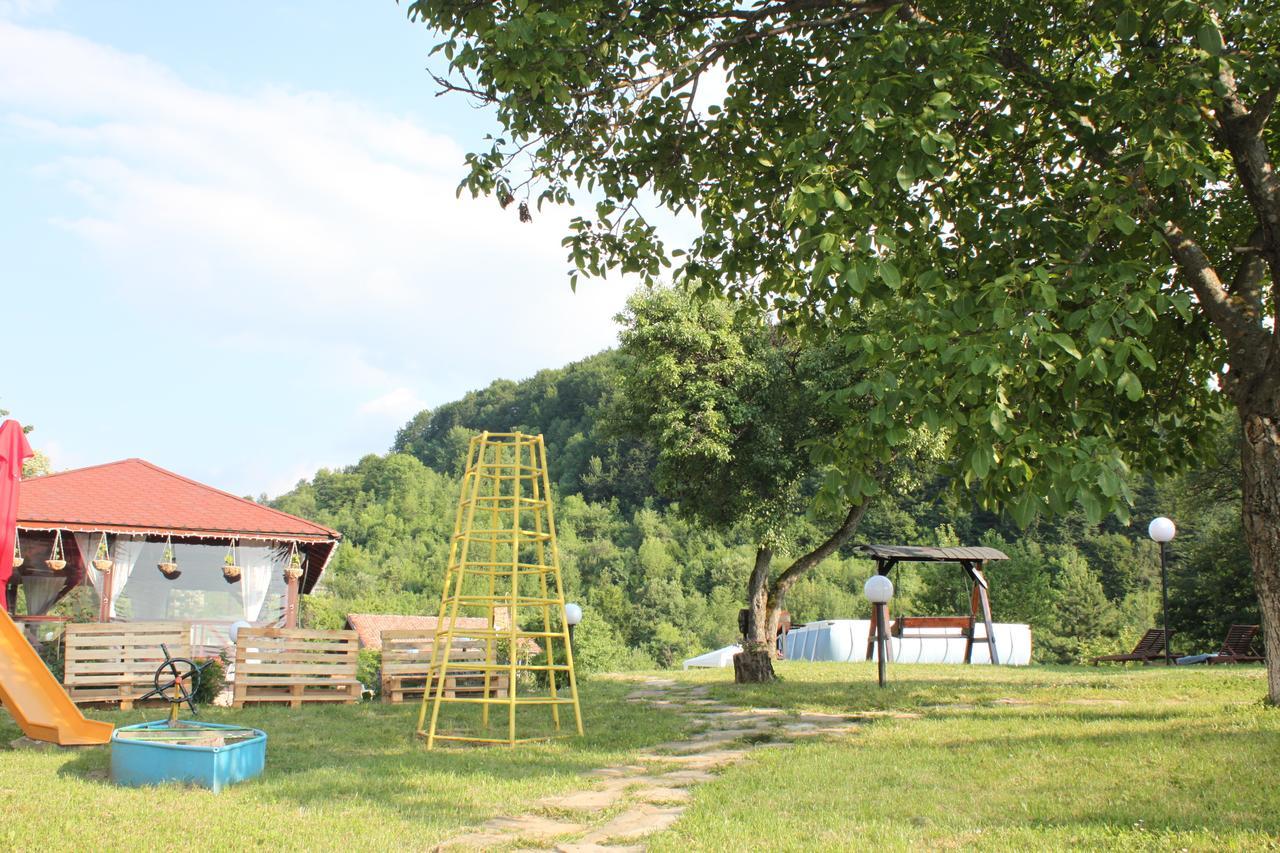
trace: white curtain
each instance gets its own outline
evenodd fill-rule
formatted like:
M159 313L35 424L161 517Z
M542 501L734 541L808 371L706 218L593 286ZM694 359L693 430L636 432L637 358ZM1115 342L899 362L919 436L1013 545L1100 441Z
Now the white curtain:
M24 574L22 578L22 585L25 596L26 612L30 615L42 615L46 613L66 584L66 579L59 575L52 576L46 575Z
M110 574L111 583L110 592L110 611L109 618L116 618L116 605L141 554L145 541L140 538L116 536L111 551L114 566ZM102 597L104 584L104 574L93 567L92 561L97 552L98 543L102 534L75 533L76 542L84 561L86 574L97 593Z
M270 547L242 546L238 549L243 572L239 584L243 608L243 620L254 624L259 620L271 581L274 570L278 567L279 563Z

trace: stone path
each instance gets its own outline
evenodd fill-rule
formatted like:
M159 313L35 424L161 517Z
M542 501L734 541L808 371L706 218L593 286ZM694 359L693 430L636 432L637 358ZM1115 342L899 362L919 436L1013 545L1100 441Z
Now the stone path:
M640 851L647 836L668 828L679 819L691 798L690 787L714 779L718 772L749 757L754 750L785 747L805 737L847 734L868 720L866 716L809 713L791 714L772 708L738 708L710 698L708 688L647 676L626 697L627 702L644 703L676 711L693 720L695 733L687 739L656 745L633 756L631 763L597 769L585 775L592 787L540 799L525 813L492 819L468 834L457 836L436 847L442 851L501 848L571 853Z

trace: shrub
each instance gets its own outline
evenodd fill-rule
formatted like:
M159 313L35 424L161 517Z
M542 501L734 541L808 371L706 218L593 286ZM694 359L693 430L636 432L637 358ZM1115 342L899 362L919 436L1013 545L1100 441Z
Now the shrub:
M381 695L382 685L381 671L382 655L380 650L366 648L358 651L357 678L368 691L372 691L375 698Z
M64 678L64 666L65 662L63 644L61 638L43 642L38 645L37 651L42 660L56 679L61 683Z
M196 664L209 664L202 670L198 685L193 696L196 704L210 704L222 691L226 682L226 666L227 660L223 654L214 657L196 659Z

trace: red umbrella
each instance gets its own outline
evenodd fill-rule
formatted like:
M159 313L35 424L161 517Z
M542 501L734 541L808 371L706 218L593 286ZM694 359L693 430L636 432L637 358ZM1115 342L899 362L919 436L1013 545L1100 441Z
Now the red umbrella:
M0 425L0 607L7 611L9 607L6 590L13 569L12 565L18 508L19 487L24 460L32 456L33 452L18 421L10 419Z

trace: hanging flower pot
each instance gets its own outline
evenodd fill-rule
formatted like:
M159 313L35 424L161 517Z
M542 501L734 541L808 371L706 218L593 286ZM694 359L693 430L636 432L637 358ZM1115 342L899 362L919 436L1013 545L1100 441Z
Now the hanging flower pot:
M107 534L103 532L92 564L99 572L107 572L112 570L114 563L111 558L107 540Z
M20 539L15 528L14 552L13 554L12 567L16 569L22 566L25 561L21 551L20 543Z
M171 537L167 538L165 548L161 560L157 565L158 570L167 578L173 579L179 576L181 572L178 567L175 557Z
M292 581L300 579L303 573L302 563L302 559L295 543L292 547L289 562L284 571L284 575L287 581Z
M45 561L45 565L52 571L60 571L65 568L66 564L65 553L63 546L61 534L61 530L56 531L53 547L51 553L50 558Z
M241 568L238 564L236 557L236 540L232 539L227 553L224 557L223 575L224 579L227 583L233 583L238 582L241 576Z

